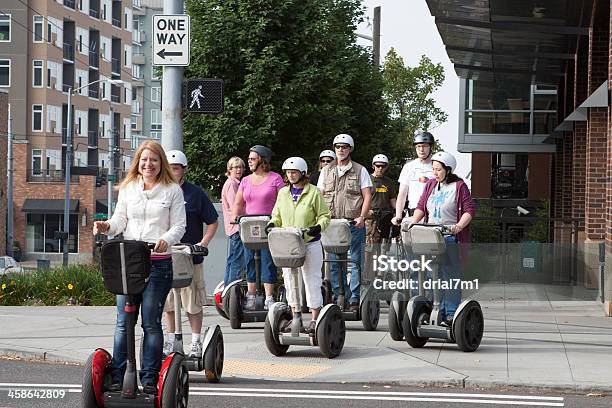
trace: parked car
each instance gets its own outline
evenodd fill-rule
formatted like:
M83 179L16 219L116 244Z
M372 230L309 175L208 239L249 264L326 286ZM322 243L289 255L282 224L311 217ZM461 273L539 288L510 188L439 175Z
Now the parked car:
M0 275L4 275L10 273L20 273L24 271L17 261L11 257L7 256L0 256Z

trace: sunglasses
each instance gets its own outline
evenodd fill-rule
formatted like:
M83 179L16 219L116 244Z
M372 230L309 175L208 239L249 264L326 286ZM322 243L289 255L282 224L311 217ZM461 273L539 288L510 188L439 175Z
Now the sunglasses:
M348 145L335 145L334 148L337 149L348 149L351 147Z
M327 164L332 162L332 160L320 160L321 163L323 163Z
M388 166L385 164L374 164L374 167L379 168L384 168Z

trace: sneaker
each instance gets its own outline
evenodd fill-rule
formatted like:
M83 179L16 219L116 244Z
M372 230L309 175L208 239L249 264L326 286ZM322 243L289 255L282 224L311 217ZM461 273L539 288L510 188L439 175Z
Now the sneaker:
M359 310L359 302L351 302L348 307L348 311L351 312L358 312Z
M253 311L256 308L255 295L251 295L247 294L247 301L245 306L245 310Z
M264 304L264 308L265 310L269 310L275 302L274 298L270 296L271 297L266 297L265 303Z
M440 326L447 327L452 327L453 320L453 316L446 316L446 318L441 321Z
M202 343L198 341L199 342L192 342L191 345L191 350L189 354L190 359L191 358L201 358L203 351Z
M169 341L164 341L163 350L163 355L166 356L167 356L173 352L173 343Z
M157 389L157 385L153 384L146 384L144 385L143 386L143 393L151 395L157 395L158 391Z
M309 325L303 328L302 332L306 334L313 335L315 334L316 321L315 320L311 320L309 323Z

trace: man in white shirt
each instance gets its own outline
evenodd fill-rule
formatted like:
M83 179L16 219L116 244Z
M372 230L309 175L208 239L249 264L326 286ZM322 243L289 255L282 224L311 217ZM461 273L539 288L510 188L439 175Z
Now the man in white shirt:
M400 184L395 210L396 214L392 221L395 225L399 225L402 220L406 199L408 199L409 216L413 213L423 192L425 185L429 179L433 177L431 157L432 153L432 149L435 142L434 136L430 132L424 131L420 131L415 134L413 144L417 154L417 158L405 164L403 167L398 180Z

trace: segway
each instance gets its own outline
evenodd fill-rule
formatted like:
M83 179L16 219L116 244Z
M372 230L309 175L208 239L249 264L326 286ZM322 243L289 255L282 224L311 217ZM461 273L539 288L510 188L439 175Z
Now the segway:
M208 248L194 245L181 245L173 246L172 256L173 270L173 280L172 291L174 299L175 311L174 315L175 331L175 338L172 351L184 354L181 318L181 309L182 305L181 296L181 288L189 286L191 284L196 267L193 262L193 256L206 256L208 253ZM206 377L209 382L216 383L220 381L223 368L224 356L224 348L223 335L219 325L214 325L205 329L204 339L202 343L203 352L201 357L185 356L187 368L191 371L205 372Z
M162 364L158 381L158 395L146 394L140 390L137 384L137 377L134 328L136 324L138 309L133 297L142 293L146 286L151 269L150 250L155 246L146 242L113 239L97 245L101 245L100 265L105 286L112 294L125 295L127 362L121 391L109 391L108 387L111 383L111 354L101 348L96 349L89 357L85 366L82 387L82 403L85 408L113 407L184 408L188 406L189 375L184 355L175 351L165 358Z
M302 279L301 268L305 262L306 248L302 235L309 229L289 228L273 228L269 233L268 237L270 249L275 265L281 268L291 268L292 280L292 289L295 298L292 306L296 312L292 315L292 309L283 302L276 302L269 310L265 320L264 338L268 349L274 356L281 356L286 353L290 345L311 346L318 346L323 354L328 358L335 358L341 353L345 339L345 323L340 308L334 304L325 305L320 312L315 327L314 333L308 334L300 333L303 327L301 301L302 293L300 289ZM281 333L280 328L285 322L292 319L291 333Z
M351 243L351 233L349 225L356 223L345 219L332 219L329 226L322 232L321 239L325 252L336 254L337 259L324 258L326 264L325 273L325 280L323 284L323 291L329 290L331 293L331 274L329 263L336 262L339 267L338 281L339 285L339 293L336 302L341 311L345 321L361 321L365 330L371 331L376 330L379 321L380 313L380 303L378 295L372 285L362 280L361 284L360 301L359 307L357 311L353 311L345 310L345 290L344 283L347 279L346 272L350 263L354 263L347 256ZM356 265L357 268L361 268L361 265Z
M233 329L240 329L243 323L264 322L268 311L264 309L265 292L261 280L261 250L268 248L268 239L265 233L265 228L270 219L270 215L241 215L236 222L239 226L240 237L243 244L247 249L254 251L254 256L256 279L255 310L246 310L247 284L246 279L239 279L229 283L223 290L222 295L224 309L230 320L230 327Z
M215 308L218 314L222 317L228 320L229 320L229 317L226 312L224 308L223 300L222 296L224 288L224 281L221 281L215 288L213 292L214 301L215 305Z
M480 304L474 300L466 300L460 303L453 316L453 321L451 327L445 327L440 325L442 317L440 313L440 289L434 284L433 291L433 303L422 294L421 290L425 280L425 272L420 269L418 276L420 291L419 295L409 299L403 319L403 333L407 342L411 347L420 348L426 344L429 338L439 338L457 344L458 348L465 352L474 352L479 346L483 337L484 327L484 319ZM438 282L440 264L446 262L446 243L444 237L450 235L450 230L443 225L431 224L418 224L414 225L402 224L402 238L409 251L418 256L423 255L431 258L432 282Z

